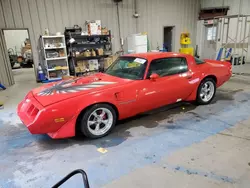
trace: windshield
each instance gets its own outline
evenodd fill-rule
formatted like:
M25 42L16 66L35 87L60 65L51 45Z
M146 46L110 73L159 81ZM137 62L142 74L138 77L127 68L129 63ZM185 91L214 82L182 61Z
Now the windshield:
M119 57L106 71L105 73L110 75L122 78L134 80L139 80L143 79L143 78L147 63L147 60L142 58L130 57Z

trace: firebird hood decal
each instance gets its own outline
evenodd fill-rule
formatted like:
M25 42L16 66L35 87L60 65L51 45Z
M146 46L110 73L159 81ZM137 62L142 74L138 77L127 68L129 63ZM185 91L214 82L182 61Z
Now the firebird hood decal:
M75 93L78 92L85 90L89 90L89 89L101 87L107 85L114 84L117 82L99 81L92 82L85 84L77 84L77 81L80 79L73 79L71 80L63 81L59 83L53 85L52 87L48 88L45 89L38 93L38 96L45 96L57 94Z

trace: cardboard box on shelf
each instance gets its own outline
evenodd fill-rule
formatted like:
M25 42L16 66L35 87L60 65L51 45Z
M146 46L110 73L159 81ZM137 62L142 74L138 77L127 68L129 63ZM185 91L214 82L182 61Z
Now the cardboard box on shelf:
M107 28L105 27L101 29L101 34L104 35L109 35L109 32Z
M89 62L84 60L82 61L77 61L77 66L80 67L84 66L85 67L88 63Z
M110 56L106 58L104 58L104 67L105 69L109 67L119 56L115 55L111 55L113 56Z
M88 60L89 68L90 71L94 70L98 70L99 68L99 64L97 59L92 59L94 60Z
M81 72L81 71L80 67L75 67L75 72L77 73Z
M100 56L101 56L105 53L104 52L102 48L99 48L95 51L97 51L97 55Z
M66 80L74 78L74 76L65 75L61 77L63 78L61 79Z
M80 66L82 67L78 67L80 68L80 72L85 72L86 71L86 67L84 66Z
M111 56L112 60L112 63L120 56L114 55Z
M112 63L113 62L111 57L107 57L109 58L105 58L104 61L104 68L107 69Z
M88 34L91 35L101 35L101 20L96 20L92 21L88 21L87 26L88 30Z
M77 61L76 65L77 63L77 67L81 66L82 65L82 61Z

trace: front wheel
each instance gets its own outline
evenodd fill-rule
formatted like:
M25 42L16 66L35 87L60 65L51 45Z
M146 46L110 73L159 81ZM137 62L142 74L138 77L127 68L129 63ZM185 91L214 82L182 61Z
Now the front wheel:
M207 78L203 80L200 85L197 92L197 98L196 100L198 104L205 105L210 103L213 99L215 95L216 91L216 84L214 80L215 79L209 78Z
M81 123L81 130L83 134L87 137L92 138L99 138L104 136L108 134L112 129L116 123L117 116L115 110L110 105L106 104L97 104L95 105L94 105L88 109L87 109L82 118Z

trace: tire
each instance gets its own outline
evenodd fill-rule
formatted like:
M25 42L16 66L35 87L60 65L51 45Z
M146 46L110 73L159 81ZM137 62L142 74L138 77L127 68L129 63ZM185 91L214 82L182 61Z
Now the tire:
M197 104L202 105L206 105L210 103L211 103L211 102L215 96L216 90L216 84L214 80L215 79L209 78L205 78L200 84L198 88L196 100ZM210 87L210 91L209 89Z
M115 126L117 118L117 115L113 107L107 104L95 104L86 110L86 111L83 115L81 120L80 129L81 131L86 137L94 139L103 137L110 133L113 127Z

